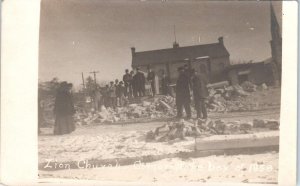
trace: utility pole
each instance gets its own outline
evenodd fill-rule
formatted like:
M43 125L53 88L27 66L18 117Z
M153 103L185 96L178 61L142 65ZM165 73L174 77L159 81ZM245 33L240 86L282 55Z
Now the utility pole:
M85 89L85 85L83 71L82 73L82 81L83 89Z
M95 74L94 75L95 86L96 84L97 86L96 78L96 74L100 72L98 71L93 71L89 73Z
M173 27L174 31L174 35L175 43L177 43L176 32L176 28L174 23Z

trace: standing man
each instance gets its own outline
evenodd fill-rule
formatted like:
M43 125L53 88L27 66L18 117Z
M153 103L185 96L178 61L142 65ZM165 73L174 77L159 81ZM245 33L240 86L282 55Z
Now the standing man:
M191 79L192 83L194 100L195 104L195 108L197 112L197 118L201 118L201 116L202 114L203 118L202 116L203 119L207 119L207 112L205 104L205 100L209 94L208 92L207 85L208 82L206 77L204 73L203 74L203 69L201 69L201 73L197 74L197 73L194 69L191 74Z
M103 99L103 104L105 107L109 107L109 85L107 84L102 91Z
M137 94L137 96L141 97L145 95L145 77L143 73L141 72L140 72L139 68L136 68L136 74L134 76L134 81L136 88L138 96Z
M95 89L94 93L94 97L95 111L99 111L99 110L101 107L102 102L103 98L102 94L101 94L98 85Z
M110 84L109 93L110 91L110 103L111 101L110 105L111 105L113 109L115 109L117 105L117 101L116 90L116 86L115 86L113 81L111 81Z
M75 129L75 124L73 120L73 115L75 114L75 110L73 102L72 93L71 95L72 84L65 82L65 81L61 83L59 88L58 88L55 100L54 110L55 118L54 131L54 135L59 135L68 134L74 131Z
M126 68L125 73L123 76L123 80L125 89L125 91L124 93L125 97L130 97L133 95L129 94L132 92L131 87L132 89L131 85L132 77L130 73L129 75L129 70L127 69Z
M187 114L187 119L190 119L191 117L191 109L190 104L191 100L190 95L190 84L189 77L184 73L184 69L181 67L178 68L179 75L176 85L176 99L177 113L177 117L180 118L182 117L183 107L185 108L186 116Z
M125 99L125 88L123 84L123 80L122 82L121 80L117 86L116 90L117 100L117 105L121 107L125 106L124 105Z
M150 82L151 86L152 95L154 98L156 90L155 87L155 76L156 76L154 71L152 71L151 67L149 67L148 72L147 80Z
M138 90L137 83L137 78L136 74L133 70L129 73L132 75L132 79L131 84L133 92L133 97L135 97L135 98L139 95L137 94Z

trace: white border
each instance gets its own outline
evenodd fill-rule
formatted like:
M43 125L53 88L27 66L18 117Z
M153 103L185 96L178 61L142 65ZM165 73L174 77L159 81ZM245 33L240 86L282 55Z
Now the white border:
M38 48L40 0L4 0L2 7L2 20L1 59L2 63L1 70L1 141L1 182L10 185L32 185L37 179L37 154L37 114L37 105L38 63ZM296 177L296 149L297 109L297 33L298 5L296 1L285 1L283 4L283 62L281 119L280 142L279 175L279 185L295 185ZM97 184L101 183L107 185L109 182L89 181L82 181L76 180L77 185ZM70 180L44 179L45 182L52 181L55 183L63 182L70 186ZM140 183L128 183L124 185L140 185ZM237 184L240 185L263 185L261 184ZM111 185L120 185L119 181L117 183ZM207 185L216 185L218 184L215 183ZM226 185L236 185L231 183ZM188 185L197 185L192 183ZM218 185L225 185L224 183Z

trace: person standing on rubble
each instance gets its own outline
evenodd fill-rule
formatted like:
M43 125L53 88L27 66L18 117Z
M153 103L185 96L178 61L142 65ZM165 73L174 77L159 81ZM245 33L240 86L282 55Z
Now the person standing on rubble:
M176 85L176 100L177 114L177 118L182 118L183 106L185 109L187 119L190 119L191 117L191 109L190 104L191 100L190 95L190 83L189 78L185 73L183 67L179 67L178 69L179 75Z
M125 89L124 96L127 97L131 97L130 91L131 92L132 92L131 87L132 89L131 84L132 78L131 73L130 75L128 68L127 70L126 68L125 73L123 76L123 80Z
M110 98L109 85L107 84L104 89L103 92L103 103L105 107L109 107L110 105Z
M124 106L125 98L125 88L123 84L123 81L120 81L116 89L117 101L117 105L121 107Z
M75 110L73 102L72 93L71 95L72 83L62 82L59 88L58 88L55 101L54 112L56 118L55 120L54 131L54 135L59 135L66 134L70 133L75 130L75 124L73 120L73 115L75 114Z
M136 88L137 94L138 97L142 97L145 96L145 75L141 72L140 72L139 68L136 68L136 74L134 76L134 83Z
M156 90L155 87L155 76L156 76L154 71L153 71L151 67L149 67L148 72L147 80L150 82L151 86L151 91L153 98L155 95Z
M131 92L129 92L129 98L130 96L133 97L137 97L137 91L135 79L134 76L135 78L135 76L133 69L130 73L131 77L130 86L132 88L128 90L130 91L131 90Z
M199 74L197 74L197 71L193 70L192 69L191 76L192 86L194 99L195 107L197 114L197 118L201 118L201 114L203 119L207 119L207 112L205 104L205 100L208 96L209 95L207 87L208 82L206 77L203 71L203 69L199 69L201 70Z
M103 97L101 93L100 92L98 85L95 89L94 94L93 98L94 96L95 111L99 111L99 110L101 107L103 101Z
M112 80L110 83L109 91L110 99L110 106L114 109L116 108L117 104L116 88L116 86Z

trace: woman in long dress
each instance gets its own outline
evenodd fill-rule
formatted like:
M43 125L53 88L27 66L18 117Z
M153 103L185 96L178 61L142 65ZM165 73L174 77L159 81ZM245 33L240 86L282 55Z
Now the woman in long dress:
M58 88L55 102L54 113L56 117L55 122L54 131L54 135L59 135L66 134L70 133L75 130L75 125L73 120L73 116L75 112L72 96L70 91L72 87L72 84L68 84L67 82L62 82L59 88Z

